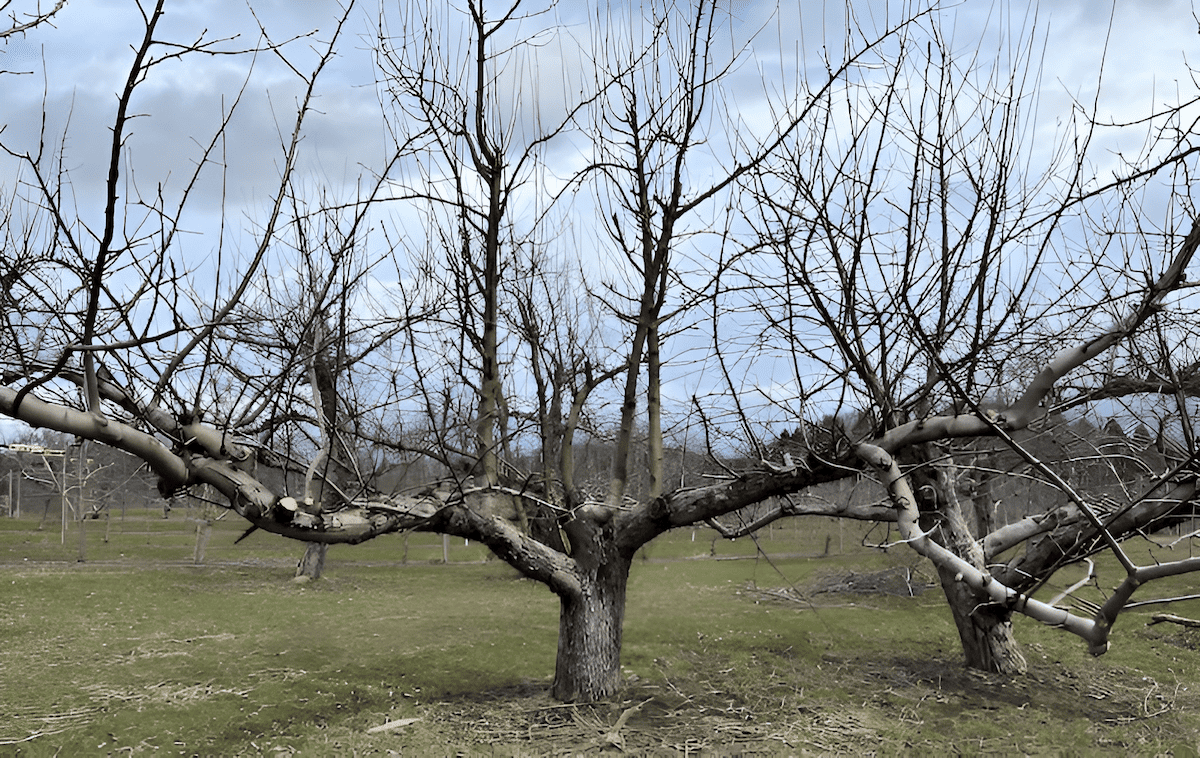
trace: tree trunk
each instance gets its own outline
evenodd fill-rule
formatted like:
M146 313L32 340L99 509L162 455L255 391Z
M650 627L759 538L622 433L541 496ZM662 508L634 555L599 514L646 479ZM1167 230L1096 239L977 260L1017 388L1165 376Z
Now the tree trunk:
M208 519L198 519L197 524L196 541L194 551L193 561L194 565L203 565L205 558L206 548L212 533L212 521Z
M324 543L317 543L309 542L306 546L306 550L297 567L295 581L309 581L319 579L323 571L328 545Z
M984 456L976 462L977 471L973 472L970 482L970 496L975 519L976 534L985 536L995 530L995 503L992 492L995 475L986 470L992 466L991 456Z
M555 677L551 696L561 701L591 702L611 697L621 686L620 663L624 614L630 559L622 556L614 556L583 575L581 594L561 598L560 625Z
M86 562L86 525L87 517L81 505L80 511L81 515L78 521L78 539L77 562L81 563Z
M962 644L965 662L969 668L1008 675L1024 674L1028 666L1013 635L1010 610L997 606L978 596L962 582L956 580L954 572L938 567L939 578ZM930 464L913 471L913 477L924 518L922 528L928 530L937 525L931 535L938 543L976 567L986 571L986 563L982 549L972 534L966 521L954 487L953 462L938 461L929 454L937 451L915 451L917 458L933 459Z
M51 498L48 496L44 502L44 507L42 515L37 528L37 531L41 531L45 529L45 524L48 518L49 509L51 505ZM61 504L61 496L60 498L60 506Z
M1014 637L1011 620L1011 611L994 604L984 602L962 582L955 580L953 572L938 567L939 578L960 637L966 666L977 670L1008 675L1018 675L1026 672L1027 664Z

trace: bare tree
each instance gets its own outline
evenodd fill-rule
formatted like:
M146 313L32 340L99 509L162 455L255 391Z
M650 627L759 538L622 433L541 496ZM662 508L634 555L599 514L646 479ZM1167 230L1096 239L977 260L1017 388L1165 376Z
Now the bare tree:
M797 396L788 399L789 407L836 407L869 414L872 437L887 437L910 424L929 425L941 412L976 412L981 420L1004 419L1011 427L1003 435L1025 459L1029 454L1013 434L1033 422L1037 402L1061 414L1043 379L1024 389L1021 413L996 398L1021 395L1020 383L1034 381L1065 334L1084 341L1098 311L1118 300L1105 251L1078 246L1079 238L1090 242L1088 215L1097 184L1083 172L1097 127L1083 112L1055 145L1033 142L1039 51L1033 36L1009 50L1010 60L956 60L936 23L930 39L924 32L902 37L897 55L853 85L853 98L832 97L814 120L816 128L789 151L787 160L756 178L763 240L778 256L779 266L767 276L738 262L725 286L746 280L778 295L752 304L781 338L795 347ZM956 495L955 472L972 449L941 440L945 432L895 452L916 494L921 527L936 543L983 572L997 553L985 547L989 530L974 533ZM962 583L961 561L935 561L970 666L1016 674L1026 666L1011 634L1012 603L982 602L977 588ZM1173 263L1163 264L1151 253L1141 265L1142 277L1164 292L1181 286L1181 268L1190 257L1190 237ZM1004 576L1024 588L1041 585L1060 564L1025 561ZM1156 143L1170 157L1156 164L1159 171L1176 166L1192 152L1175 140ZM812 425L811 449L829 457L831 431ZM1141 165L1106 189L1136 187L1149 171ZM1104 533L1082 506L1074 527ZM1033 476L1064 486L1045 465L1030 463ZM1191 497L1180 491L1161 505L1169 511ZM1046 272L1062 267L1071 273L1064 280L1048 281ZM1137 532L1124 522L1109 542ZM1139 270L1137 262L1117 261L1118 270ZM1037 153L1048 159L1035 169L1028 156ZM1142 288L1132 276L1126 285L1131 293ZM1113 299L1095 299L1097 284ZM1056 520L1039 516L1047 529ZM1069 372L1056 369L1053 381Z
M373 463L359 457L357 440L362 437L361 426L370 423L372 396L369 376L379 369L372 354L410 324L403 314L379 317L365 289L372 270L365 257L368 202L335 203L323 198L311 207L294 188L290 192L290 216L276 247L294 252L293 267L253 288L254 297L236 308L232 322L214 332L214 340L231 346L210 362L256 386L239 399L240 413L230 412L230 424L246 432L253 430L262 449L280 452L281 485L285 494L295 493L299 509L316 516L361 493L372 484ZM296 577L319 578L324 565L327 543L308 543Z
M1130 569L1119 597L1088 618L1038 602L989 573L987 540L961 543L942 444L971 437L997 438L1049 479L1054 472L1025 448L1019 435L1042 416L1059 381L1135 336L1185 283L1200 234L1171 216L1159 245L1145 251L1145 278L1092 298L1085 286L1067 286L1065 307L1041 289L1072 214L1122 187L1084 186L1078 153L1047 170L1064 188L1046 208L1037 193L1011 198L1012 162L1030 148L1018 135L1020 94L986 82L973 116L956 112L963 97L929 9L871 34L847 18L845 44L788 92L765 92L775 115L767 129L739 117L729 90L748 49L721 44L732 18L715 3L664 3L596 18L614 33L592 53L587 78L559 80L562 103L532 107L519 93L549 86L530 74L531 46L563 34L551 16L514 2L493 18L479 1L460 12L415 2L379 19L377 67L393 144L353 197L305 201L294 177L307 116L351 8L326 37L310 39L311 58L266 36L259 51L280 59L300 80L295 117L281 135L279 180L250 250L220 252L214 272L187 271L176 233L196 179L176 191L129 196L130 104L140 85L162 61L200 52L236 52L227 40L180 45L157 39L163 2L144 9L144 32L112 119L104 198L95 218L70 210L64 153L20 153L25 180L6 239L5 294L20 306L4 310L0 414L135 453L157 473L164 495L207 484L255 528L316 544L352 543L407 529L474 539L557 595L561 611L554 697L594 701L618 690L626 582L635 552L659 534L824 483L876 470L893 505L794 504L789 512L897 521L908 544L933 560L947 585L985 598L1000 627L1012 611L1054 621L1103 651L1113 621L1137 584L1196 564ZM700 484L665 480L663 399L675 329L709 327L714 365L733 391L697 398L694 408L712 433L729 418L761 452L763 426L742 387L754 384L753 361L740 381L724 327L757 311L766 341L791 358L797 374L787 420L827 417L830 423L803 425L804 449ZM619 406L608 486L593 494L577 482L573 460L588 411L615 399ZM354 469L378 443L438 462L445 477L418 491L382 493ZM584 263L561 267L577 297L562 297L544 251L568 238L568 215L594 217L573 239L610 251L603 276ZM1096 537L1112 550L1131 526L1102 516L1076 492L1084 543ZM586 314L622 348L605 353L583 333L545 324L570 311ZM1194 497L1195 472L1182 463L1166 480L1165 513ZM212 138L200 143L196 175L211 166L234 117L226 110ZM641 429L647 436L647 491L632 487L632 451ZM516 442L529 433L539 440L541 472L519 470ZM1141 181L1189 158L1179 149L1128 173ZM551 170L551 150L577 161L565 178ZM988 410L980 403L1014 374L1002 387L1014 399ZM882 191L896 175L908 190L897 204ZM899 156L905 173L886 175L884 158ZM1177 387L1189 374L1168 348ZM863 423L842 424L837 413L851 407ZM1115 326L1092 323L1107 307ZM387 288L372 277L391 265ZM536 389L521 399L525 376Z

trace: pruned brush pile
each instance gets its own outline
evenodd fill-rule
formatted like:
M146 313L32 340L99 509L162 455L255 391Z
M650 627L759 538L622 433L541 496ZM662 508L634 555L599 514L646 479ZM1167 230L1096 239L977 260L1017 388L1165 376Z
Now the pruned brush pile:
M916 597L936 586L935 580L923 573L906 566L894 566L878 570L865 572L843 571L824 573L818 576L807 586L802 588L792 587L760 588L754 585L747 585L742 591L759 599L772 600L785 603L811 604L816 596L845 594L866 595L883 595L897 597Z

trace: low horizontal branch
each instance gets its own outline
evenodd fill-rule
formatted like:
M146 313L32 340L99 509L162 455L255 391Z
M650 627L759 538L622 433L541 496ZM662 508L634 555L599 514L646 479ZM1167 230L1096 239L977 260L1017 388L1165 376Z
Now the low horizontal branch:
M893 522L897 519L894 509L883 505L867 504L836 503L831 501L805 499L798 503L784 495L781 504L775 506L751 520L734 527L726 526L715 518L711 518L704 521L726 539L735 539L749 535L782 518L802 516L821 516L873 521Z
M14 412L14 401L18 393L9 387L0 385L0 412L37 428L44 428L103 443L132 454L147 463L160 478L168 490L183 485L188 481L189 473L185 462L157 439L122 422L99 415L43 401L31 394L26 396Z

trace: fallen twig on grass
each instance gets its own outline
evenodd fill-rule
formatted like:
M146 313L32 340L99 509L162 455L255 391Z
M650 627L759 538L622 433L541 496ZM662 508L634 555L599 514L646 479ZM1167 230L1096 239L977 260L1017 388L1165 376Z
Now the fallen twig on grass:
M611 730L604 735L605 741L610 745L614 746L623 751L625 748L625 741L621 732L631 715L650 702L653 698L648 699L623 711Z
M378 733L397 729L423 720L419 717L411 717L387 722L383 724L371 728L367 730L368 734Z
M63 729L35 732L23 738L9 739L0 739L0 745L12 745L31 741L41 737L60 733L67 730L64 727Z
M1149 626L1164 622L1169 622L1192 628L1200 628L1200 620L1189 619L1172 614L1161 613L1159 614L1154 614L1151 619L1146 625Z

